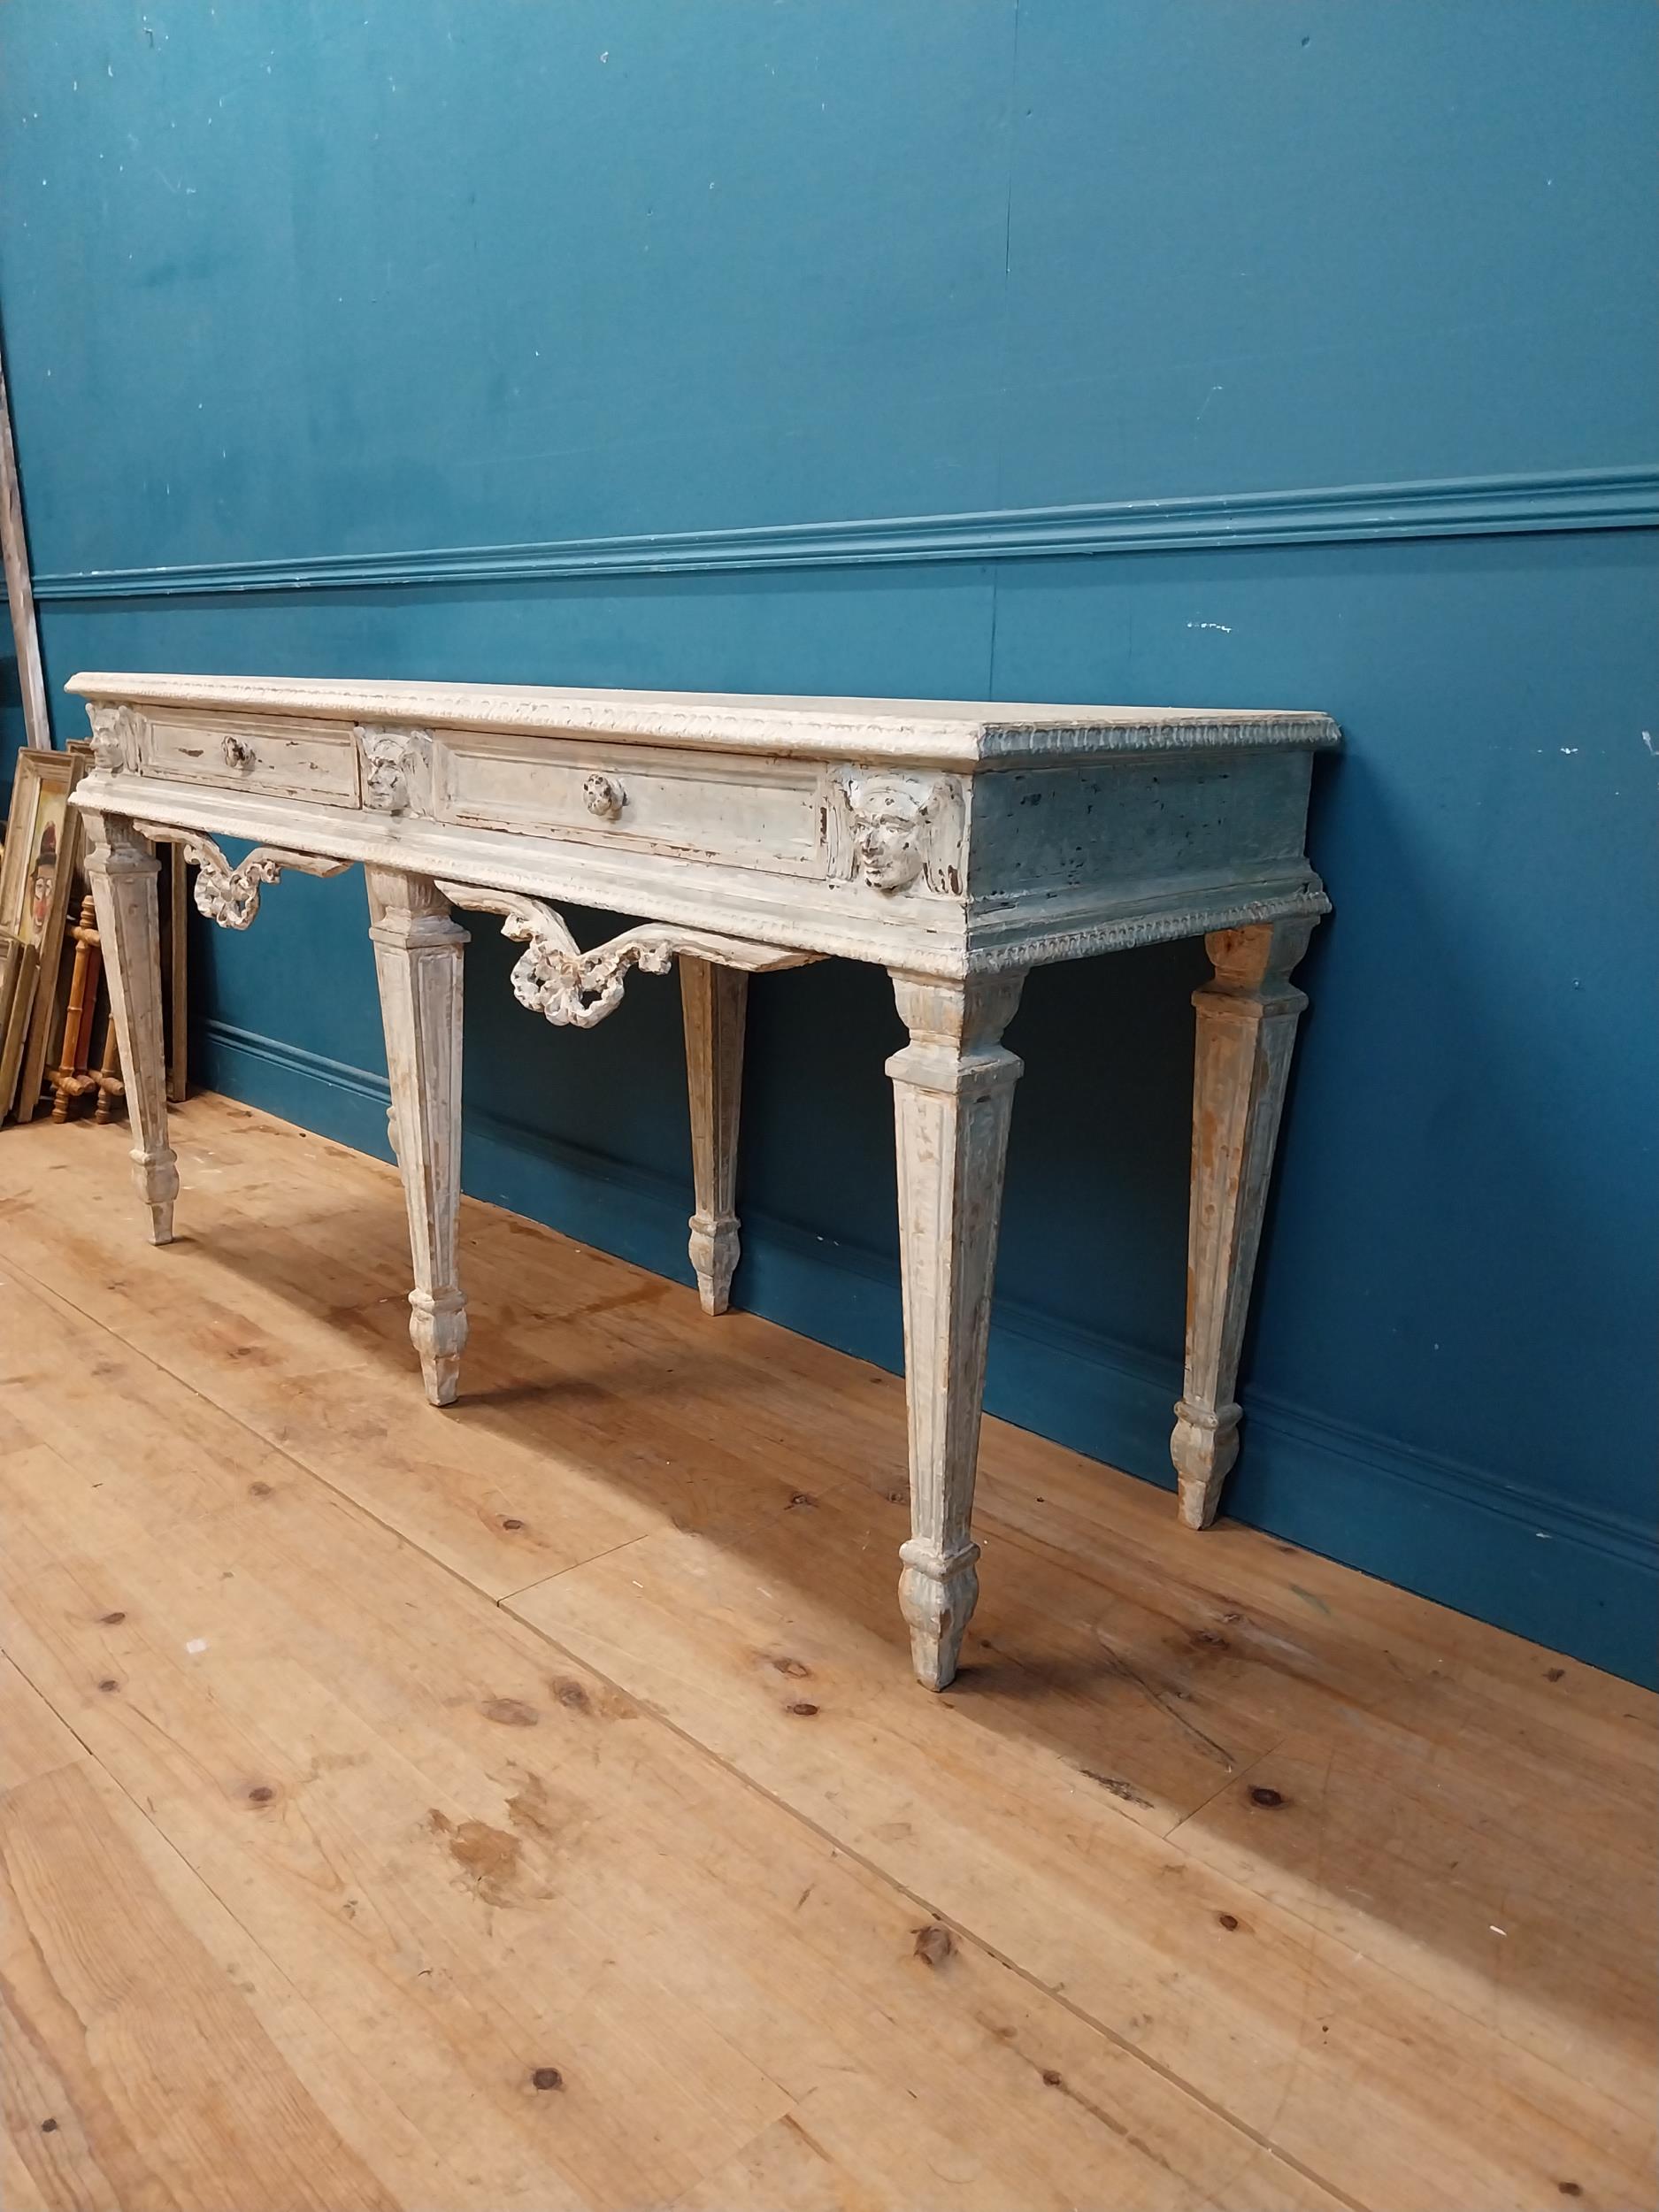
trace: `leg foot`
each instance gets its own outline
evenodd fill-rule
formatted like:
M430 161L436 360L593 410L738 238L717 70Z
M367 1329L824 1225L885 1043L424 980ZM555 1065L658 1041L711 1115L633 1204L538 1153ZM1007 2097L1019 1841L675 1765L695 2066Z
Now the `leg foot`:
M702 1310L710 1317L722 1314L729 1309L731 1286L740 1255L739 1225L734 1217L708 1217L694 1213L689 1221L688 1255L696 1277Z
M712 1316L726 1312L740 1251L739 1223L733 1209L748 977L745 972L684 956L680 962L696 1210L690 1218L688 1250L704 1312Z
M133 1154L134 1180L150 1216L150 1242L159 1246L173 1240L173 1206L180 1186L175 1156L169 1148L157 1156L136 1147Z
M895 997L911 1041L887 1064L895 1087L913 1535L901 1548L900 1604L910 1634L914 1672L926 1687L942 1690L954 1677L979 1587L971 1524L1003 1167L1013 1087L1022 1064L1001 1046L1001 1032L1015 1009L1023 976L979 978L956 984L895 974Z
M121 818L88 813L86 870L91 886L130 1118L134 1183L149 1213L150 1242L165 1246L173 1236L173 1207L180 1187L175 1156L168 1142L157 883L159 864L148 842Z
M1234 1395L1256 1256L1298 1018L1307 1001L1287 977L1307 949L1314 921L1302 918L1211 933L1205 941L1216 975L1194 995L1197 1017L1185 1379L1170 1449L1178 1477L1180 1521L1196 1530L1215 1518L1225 1479L1239 1454L1240 1410Z
M467 1335L465 1302L458 1283L457 1248L461 1123L462 957L467 940L430 879L371 865L365 871L392 1097L388 1127L402 1180L410 1228L414 1286L410 1294L411 1341L420 1358L426 1396L434 1406L452 1403L458 1387L460 1357Z
M901 1547L900 1607L910 1632L913 1669L919 1683L936 1691L947 1687L956 1673L964 1633L979 1600L978 1544L972 1543L950 1555L922 1540L913 1538Z
M457 1392L461 1357L468 1331L465 1300L458 1292L446 1298L434 1297L418 1289L410 1293L411 1340L421 1362L425 1388L429 1402L439 1408L453 1403Z
M1183 1525L1198 1531L1209 1526L1216 1516L1223 1483L1238 1455L1240 1408L1233 1403L1213 1415L1190 1407L1184 1399L1177 1404L1177 1425L1171 1439L1171 1455L1178 1475L1179 1517Z

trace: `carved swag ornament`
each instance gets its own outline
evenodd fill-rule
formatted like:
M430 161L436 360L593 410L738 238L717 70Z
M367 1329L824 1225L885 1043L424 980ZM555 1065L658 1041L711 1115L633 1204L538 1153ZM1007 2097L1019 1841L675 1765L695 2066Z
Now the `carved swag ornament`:
M268 847L257 847L234 866L221 849L205 833L137 821L133 826L139 834L153 841L179 844L185 861L198 869L194 888L195 903L204 917L220 926L241 932L248 928L257 912L262 888L274 883L285 869L324 878L342 872L350 864Z
M457 906L503 915L503 936L527 947L511 971L511 985L518 1002L556 1025L590 1029L613 1011L623 997L627 974L634 967L649 975L666 974L676 956L695 957L753 972L803 965L818 956L666 925L644 925L584 953L560 915L544 902L520 895L438 880L436 889Z

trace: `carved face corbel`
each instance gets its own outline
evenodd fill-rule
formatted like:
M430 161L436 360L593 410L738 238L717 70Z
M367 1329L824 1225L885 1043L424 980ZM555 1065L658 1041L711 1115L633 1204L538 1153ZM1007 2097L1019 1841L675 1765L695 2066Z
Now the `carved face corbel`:
M869 778L855 792L855 860L865 880L875 889L891 893L905 888L923 872L929 827L928 800L911 787L895 778Z
M955 779L878 772L842 772L833 778L825 818L831 873L859 877L873 889L889 895L904 891L922 879L933 890L956 895L961 890L963 811L960 787Z
M88 708L95 770L104 772L119 772L128 766L135 749L134 718L131 709L124 705L96 704Z
M363 764L363 802L368 809L391 814L425 810L430 762L431 740L428 732L418 729L357 726L355 732Z

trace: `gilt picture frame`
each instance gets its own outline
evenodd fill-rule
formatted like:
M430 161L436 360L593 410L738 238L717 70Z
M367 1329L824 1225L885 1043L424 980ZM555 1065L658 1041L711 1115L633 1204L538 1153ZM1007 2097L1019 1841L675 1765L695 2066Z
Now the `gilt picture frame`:
M9 1113L16 1089L18 1077L28 1032L39 956L35 946L22 944L14 934L0 930L0 1122Z
M68 911L79 861L81 821L68 797L88 764L85 753L23 748L17 755L4 860L0 862L0 927L35 955L25 1039L17 1063L13 1108L19 1123L30 1119L40 1100L55 1010ZM10 1025L14 1032L25 1014L20 984Z

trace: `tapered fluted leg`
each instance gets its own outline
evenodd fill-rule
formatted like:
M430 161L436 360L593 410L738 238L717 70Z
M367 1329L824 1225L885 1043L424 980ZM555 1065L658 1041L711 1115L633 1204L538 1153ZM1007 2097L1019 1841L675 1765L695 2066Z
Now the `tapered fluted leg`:
M704 1311L713 1316L726 1311L740 1250L739 1225L733 1210L748 976L741 971L684 956L680 962L691 1129L695 1210L690 1219L689 1251Z
M1171 1442L1182 1522L1196 1530L1213 1520L1225 1476L1238 1455L1240 1412L1234 1393L1263 1219L1298 1020L1307 1000L1287 978L1307 949L1314 922L1301 918L1211 933L1205 941L1216 975L1194 994L1197 1019L1185 1379Z
M150 1213L151 1241L159 1246L172 1241L179 1178L174 1152L169 1146L157 887L159 864L149 843L123 818L88 812L82 823L88 841L85 864L92 890L129 1111L134 1180Z
M977 1601L979 1548L970 1535L991 1301L1012 1090L1022 1064L999 1042L1018 1001L1023 976L997 976L955 983L894 974L895 998L911 1041L886 1064L895 1087L912 1525L912 1537L901 1548L900 1604L910 1633L914 1670L924 1686L942 1690L956 1673L964 1633Z
M411 1338L420 1357L426 1394L434 1405L447 1405L455 1398L468 1323L457 1267L460 1164L463 955L467 938L429 879L371 865L365 871L392 1099L390 1125L408 1211L414 1279L411 1297Z

